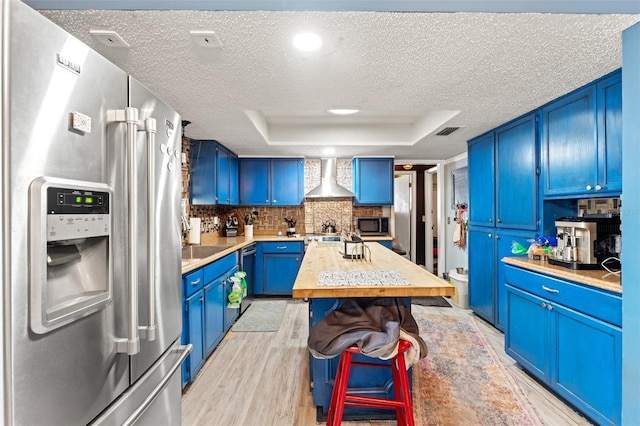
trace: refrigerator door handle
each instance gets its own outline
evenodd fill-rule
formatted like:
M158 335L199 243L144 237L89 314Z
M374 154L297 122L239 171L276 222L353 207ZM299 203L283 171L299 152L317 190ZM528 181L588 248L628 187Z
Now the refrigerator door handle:
M127 128L127 173L128 195L128 255L130 262L128 281L129 287L128 312L128 337L116 340L116 352L134 355L140 352L140 341L138 325L138 252L137 239L138 223L137 216L138 196L137 186L136 143L138 124L138 108L127 107L123 110L112 110L108 112L108 120L116 122L126 122Z
M172 378L177 369L180 368L183 362L192 350L192 344L178 346L175 350L177 352L181 352L179 357L169 369L163 378L153 389L140 405L122 424L124 426L129 426L134 424L160 394Z
M149 341L155 341L158 327L155 314L156 294L156 258L155 254L156 240L155 235L156 221L155 178L155 150L156 120L153 118L146 118L140 125L138 130L142 130L146 132L147 136L147 224L149 230L147 241L147 255L148 301L148 309L147 326L139 326L140 337Z

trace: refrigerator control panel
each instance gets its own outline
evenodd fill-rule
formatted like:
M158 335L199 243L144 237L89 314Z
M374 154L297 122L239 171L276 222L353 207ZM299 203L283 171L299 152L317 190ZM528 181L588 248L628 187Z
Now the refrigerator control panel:
M47 187L47 241L76 240L74 239L109 235L110 220L109 215L109 192L74 188L54 187Z

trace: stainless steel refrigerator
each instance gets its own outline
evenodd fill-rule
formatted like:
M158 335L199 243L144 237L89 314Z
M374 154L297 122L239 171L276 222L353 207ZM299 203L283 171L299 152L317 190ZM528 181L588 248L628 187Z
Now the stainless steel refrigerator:
M1 0L2 36L2 292L3 370L2 412L4 424L26 425L141 424L180 424L181 414L181 365L191 346L180 346L181 318L180 203L181 173L181 120L178 114L135 79L18 0Z

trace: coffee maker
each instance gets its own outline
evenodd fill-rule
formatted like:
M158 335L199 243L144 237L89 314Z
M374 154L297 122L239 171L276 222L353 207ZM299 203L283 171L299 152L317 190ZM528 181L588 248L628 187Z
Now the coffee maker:
M555 252L549 259L549 263L573 269L602 269L602 262L612 257L619 258L620 250L620 216L612 217L566 217L556 220L555 224L557 231L558 244Z
M238 228L239 223L237 217L233 216L228 216L227 220L223 229L224 236L227 237L235 237L237 236Z

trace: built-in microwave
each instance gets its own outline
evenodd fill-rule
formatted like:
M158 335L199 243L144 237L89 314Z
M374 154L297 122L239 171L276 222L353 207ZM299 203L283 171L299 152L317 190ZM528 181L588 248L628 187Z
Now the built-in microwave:
M362 235L389 235L389 217L358 217L357 220L357 227Z

